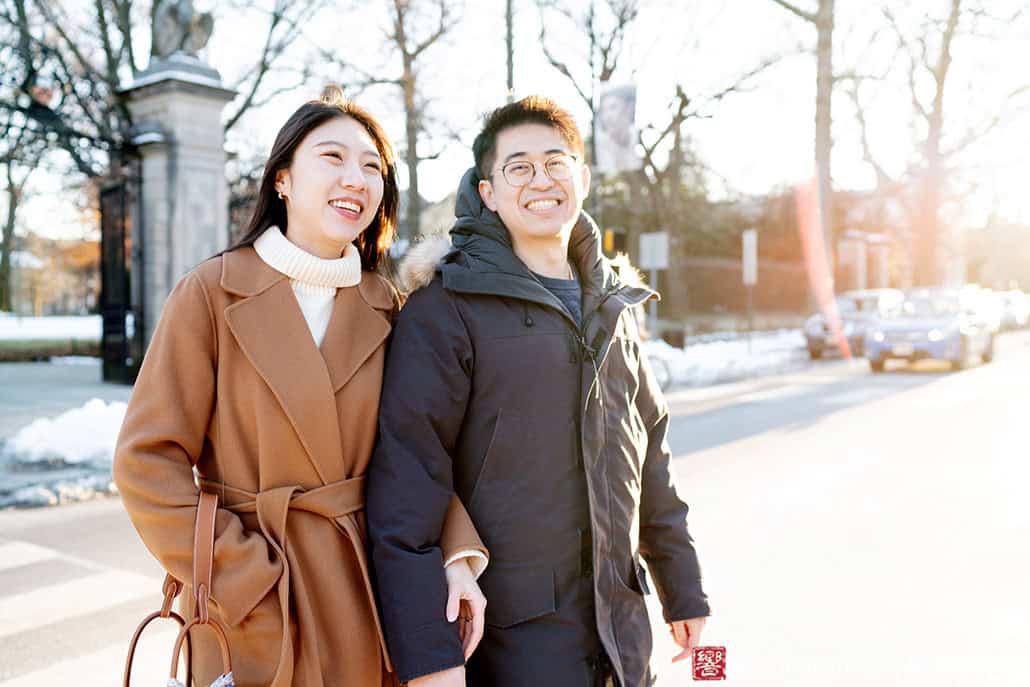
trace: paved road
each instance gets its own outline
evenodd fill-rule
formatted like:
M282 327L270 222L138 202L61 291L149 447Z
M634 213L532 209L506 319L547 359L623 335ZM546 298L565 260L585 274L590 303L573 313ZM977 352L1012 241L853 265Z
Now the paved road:
M671 440L684 493L692 507L691 529L697 541L713 610L704 641L727 647L729 684L801 686L1013 686L1030 684L1030 635L1025 631L1030 605L1025 579L1030 562L1030 463L1026 446L1030 416L1030 335L1010 334L1001 338L997 362L954 374L929 362L874 376L860 363L831 362L785 378L743 385L731 397L712 397L721 391L691 391L673 395L676 411ZM691 684L686 670L666 671L662 684Z
M996 362L954 374L929 364L872 376L861 362L824 362L792 375L671 394L674 417L671 437L681 489L692 506L691 527L698 544L715 615L709 620L705 642L727 646L729 685L879 686L1026 685L1030 637L1023 628L1030 606L1023 577L1030 563L1030 501L1024 497L1030 475L1025 446L1029 404L1030 334L1003 338ZM0 687L118 684L125 645L137 620L158 604L161 573L138 542L116 499L48 509L0 513ZM155 634L144 648L136 685L157 684L167 665L168 630ZM663 686L692 684L686 667L668 668L672 647L658 621L655 663Z

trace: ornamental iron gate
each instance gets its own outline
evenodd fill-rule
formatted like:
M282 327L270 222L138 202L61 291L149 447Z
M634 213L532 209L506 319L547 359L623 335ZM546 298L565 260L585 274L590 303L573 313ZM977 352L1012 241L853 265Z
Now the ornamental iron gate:
M140 174L140 162L138 156L122 153L119 173L102 186L100 194L101 226L101 296L103 380L131 384L135 381L144 354L144 335L143 288Z

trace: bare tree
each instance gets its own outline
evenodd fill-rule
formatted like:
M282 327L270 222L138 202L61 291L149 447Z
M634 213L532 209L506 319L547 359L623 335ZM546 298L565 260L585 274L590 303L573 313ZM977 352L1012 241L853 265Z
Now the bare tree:
M780 57L765 58L753 68L739 75L729 83L710 92L691 97L682 84L675 86L675 93L668 107L668 120L661 124L650 123L642 126L638 134L638 142L643 154L639 178L649 189L658 226L670 226L670 220L678 214L678 202L682 195L680 191L688 166L696 167L700 171L708 172L698 160L688 159L685 126L688 121L712 117L713 108L729 96L747 91L755 78L779 61ZM663 167L659 161L658 151L667 147L669 152Z
M1030 93L1030 84L1018 81L1003 97L1000 103L992 103L976 123L959 133L949 123L946 93L956 56L956 44L961 37L977 34L984 22L1003 27L1011 25L1025 13L1025 7L1005 16L993 14L987 3L974 0L949 0L941 17L923 16L911 27L889 8L882 9L886 25L895 37L911 106L913 131L918 132L914 156L900 173L891 174L879 160L870 138L867 117L875 98L863 94L863 86L872 83L882 88L889 74L847 78L849 85L846 91L854 107L864 159L875 172L879 191L900 201L910 219L910 244L913 282L917 285L935 285L941 281L940 265L942 233L940 211L957 179L962 154L980 142L997 127L1026 105L1024 97Z
M422 199L419 188L419 169L422 162L438 158L450 142L460 140L457 133L451 130L446 123L430 113L431 100L425 93L422 68L429 50L442 42L458 23L460 17L455 0L390 0L388 6L389 22L383 36L391 49L390 61L399 58L400 66L386 67L390 76L381 76L378 70L372 70L341 58L335 50L321 49L322 60L353 76L347 83L348 93L381 86L392 87L398 89L404 113L403 161L408 175L407 199L403 205L405 212L400 232L404 238L413 239L421 234ZM438 147L432 152L427 152L425 143L432 139Z
M77 171L91 178L105 175L110 158L123 146L132 123L127 96L120 88L141 70L133 40L141 24L149 22L165 0L153 0L150 15L142 13L140 0L95 0L91 6L48 0L0 0L0 27L14 39L0 91L0 112L17 113L25 117L30 135L48 142L49 149L60 149L70 157ZM234 85L244 95L227 119L226 129L233 127L244 113L261 105L284 88L266 88L266 77L276 68L304 25L327 0L296 1L273 0L262 48L251 66Z
M514 98L514 21L513 0L506 0L506 11L505 15L506 25L506 52L507 82L508 102L512 102Z
M440 41L456 24L457 20L449 0L438 0L421 2L409 0L393 0L392 11L392 27L387 36L399 53L401 60L401 73L397 82L401 89L405 116L405 161L408 173L408 199L406 211L406 226L409 239L421 234L421 196L419 191L418 168L422 161L438 157L442 151L429 154L419 154L418 143L421 133L428 133L427 101L418 88L420 60L429 48ZM430 26L427 32L418 31L420 26ZM430 20L435 12L435 21Z
M14 234L19 206L23 199L27 183L41 154L45 143L32 135L24 115L10 111L0 111L0 165L3 175L3 191L6 197L6 211L0 235L0 311L13 310L12 291ZM0 59L7 56L0 50Z
M591 113L589 150L591 162L596 163L596 110L599 93L614 75L622 56L627 32L641 10L639 0L591 0L584 10L583 2L570 2L566 0L537 0L541 18L540 42L545 56L551 65L569 80ZM560 55L553 44L548 32L554 24L553 19L559 19L574 31L577 39L585 39L584 43L574 47L568 57Z
M816 30L816 63L815 162L818 194L819 214L828 267L833 265L832 235L833 189L831 162L833 141L832 134L832 94L834 82L833 64L834 0L818 0L815 9L806 9L786 0L771 0L776 4L812 25Z
M18 206L22 198L25 187L33 168L20 165L15 157L5 156L0 159L4 174L4 189L7 201L6 216L4 220L2 238L0 242L0 311L9 311L13 310L12 291L14 231L16 224Z
M227 132L234 127L247 112L258 110L279 95L293 90L307 83L313 74L314 54L302 55L291 55L291 47L299 42L305 26L325 8L335 5L329 0L274 0L271 8L255 7L251 0L234 0L231 12L257 11L264 15L266 26L257 57L229 86L243 95L227 118L224 128ZM276 77L274 86L268 84L271 76ZM228 11L222 15L228 17Z

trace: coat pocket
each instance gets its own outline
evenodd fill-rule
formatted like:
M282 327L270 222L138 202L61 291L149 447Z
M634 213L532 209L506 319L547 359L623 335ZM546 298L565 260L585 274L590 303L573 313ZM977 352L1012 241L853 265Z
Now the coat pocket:
M487 600L486 621L488 625L500 628L508 628L556 612L556 597L553 571L549 567L535 566L507 566L492 564L478 581Z
M652 593L647 580L647 574L643 566L638 559L634 559L633 564L633 570L630 579L630 588L642 595L648 595Z
M514 449L519 443L522 423L519 417L499 408L491 439L485 454L467 504L470 513L476 511L478 506L494 487L503 486L505 479L506 467L503 463L510 461ZM492 508L500 506L491 499Z

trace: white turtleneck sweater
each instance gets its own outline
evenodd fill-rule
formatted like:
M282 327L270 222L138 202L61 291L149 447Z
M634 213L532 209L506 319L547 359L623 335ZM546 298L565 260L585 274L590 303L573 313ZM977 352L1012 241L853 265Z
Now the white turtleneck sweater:
M279 229L273 226L267 229L254 243L254 248L261 259L269 266L290 278L290 284L302 313L317 347L321 346L330 320L337 288L357 286L361 280L361 262L357 247L348 243L341 258L325 259L312 255L287 239ZM478 550L462 550L450 557L444 564L448 565L464 557L477 578L486 568L487 558Z
M324 259L308 253L287 239L277 227L270 227L254 242L254 248L263 261L271 267L290 278L291 286L317 347L321 345L331 316L337 288L357 286L361 279L361 262L357 248L352 244L347 245L341 258L333 259Z

